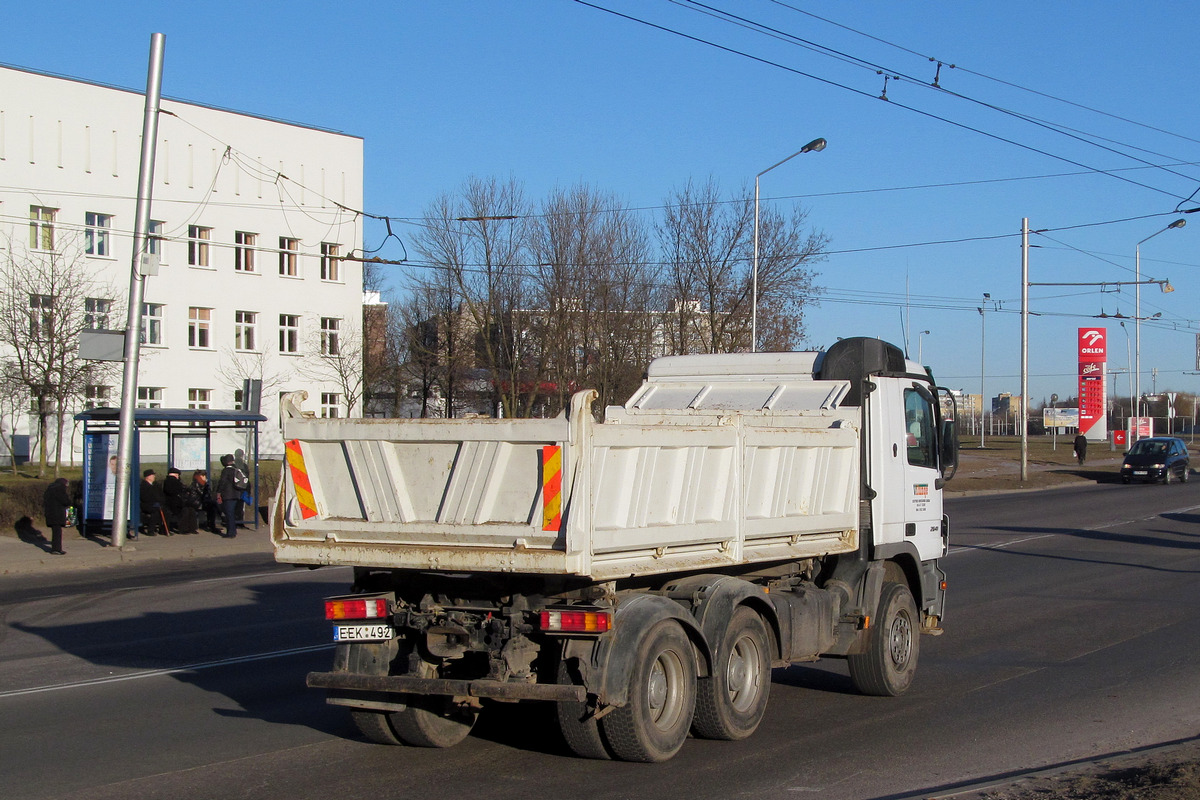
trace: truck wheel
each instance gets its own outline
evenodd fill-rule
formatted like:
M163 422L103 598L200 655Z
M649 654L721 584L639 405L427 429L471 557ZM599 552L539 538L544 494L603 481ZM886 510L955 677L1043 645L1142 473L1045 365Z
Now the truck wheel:
M848 656L850 676L856 688L865 695L896 696L902 694L913 681L918 658L919 634L917 610L909 588L905 584L886 582L883 587L875 619L867 635L867 649L864 653Z
M445 748L453 746L465 739L473 727L478 716L477 709L454 704L449 697L433 696L405 695L404 700L407 704L406 710L389 713L390 724L401 741L410 746L437 748ZM423 662L416 676L429 678L438 677L435 665Z
M556 704L556 714L559 728L565 741L572 753L581 758L598 759L610 759L611 755L605 747L599 725L595 718L590 715L590 710L585 702L561 702ZM575 676L564 659L559 662L558 677L558 684L582 685L582 681Z
M682 747L692 722L696 700L696 656L692 645L678 621L665 620L650 629L640 639L629 681L629 697L626 705L615 709L601 720L601 728L613 755L622 760L642 762L660 762L669 759Z
M381 675L387 675L392 652L385 643L369 643L362 642L347 645L344 669L351 672ZM360 733L373 743L388 745L397 745L401 743L390 723L388 712L383 712L353 710L351 714L353 720Z
M757 728L766 710L771 680L768 635L761 617L750 608L743 606L735 612L718 647L711 677L697 680L697 700L693 729L697 735L710 739L739 740L750 736Z

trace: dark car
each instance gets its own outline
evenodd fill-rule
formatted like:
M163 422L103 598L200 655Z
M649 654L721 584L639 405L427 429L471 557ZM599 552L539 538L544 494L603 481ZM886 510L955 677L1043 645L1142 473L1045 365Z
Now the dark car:
M1190 465L1187 447L1182 439L1171 437L1153 437L1137 441L1125 455L1120 474L1122 481L1127 484L1134 480L1171 483L1177 480L1185 483L1189 477Z

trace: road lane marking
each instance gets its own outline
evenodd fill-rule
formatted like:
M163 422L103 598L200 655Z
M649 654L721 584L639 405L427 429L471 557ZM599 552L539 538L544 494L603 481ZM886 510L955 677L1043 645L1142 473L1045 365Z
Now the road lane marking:
M128 673L65 683L5 691L0 692L0 698L4 698L76 688L162 676L284 657L333 649L336 645L332 643L323 644L205 662L177 667Z

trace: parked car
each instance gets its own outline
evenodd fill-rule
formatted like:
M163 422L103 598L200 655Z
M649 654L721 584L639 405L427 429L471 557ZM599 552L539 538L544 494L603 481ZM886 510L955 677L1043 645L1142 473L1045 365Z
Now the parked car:
M1134 480L1171 483L1176 480L1185 482L1189 479L1190 465L1187 447L1182 439L1171 437L1154 437L1138 440L1126 454L1120 471L1122 482L1129 483Z

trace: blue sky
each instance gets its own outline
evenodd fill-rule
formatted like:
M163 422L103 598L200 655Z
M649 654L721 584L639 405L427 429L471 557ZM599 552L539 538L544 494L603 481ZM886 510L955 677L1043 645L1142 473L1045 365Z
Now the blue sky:
M1057 2L810 2L806 0L711 0L707 3L774 30L771 35L705 16L699 4L664 0L597 0L594 4L729 48L723 50L568 0L510 0L506 2L289 2L170 4L114 0L103 7L64 0L23 8L21 23L0 28L0 62L138 89L144 88L150 34L166 33L165 95L346 131L365 139L365 212L416 218L437 194L457 189L469 175L516 177L536 199L552 188L585 182L651 214L674 186L711 176L729 191L752 184L754 175L820 135L830 142L825 152L802 156L762 177L762 197L799 200L831 241L829 258L817 267L826 298L809 315L810 344L824 347L839 337L870 334L903 344L902 310L908 308L910 345L949 387L980 391L980 304L987 291L1000 308L987 316L987 393L1019 390L1020 223L1025 216L1036 230L1030 264L1031 282L1132 281L1135 244L1173 221L1172 211L1200 186L1200 128L1191 66L1200 7L1181 3ZM1142 246L1142 277L1170 278L1174 294L1144 286L1141 316L1162 315L1142 326L1142 389L1200 391L1194 371L1200 290L1200 215ZM1075 330L1101 313L1134 316L1133 288L1031 287L1031 400L1075 394ZM1126 367L1125 336L1110 319L1110 366ZM367 247L383 239L382 226L367 226ZM390 244L382 255L400 259L402 251ZM931 87L939 60L941 92Z

